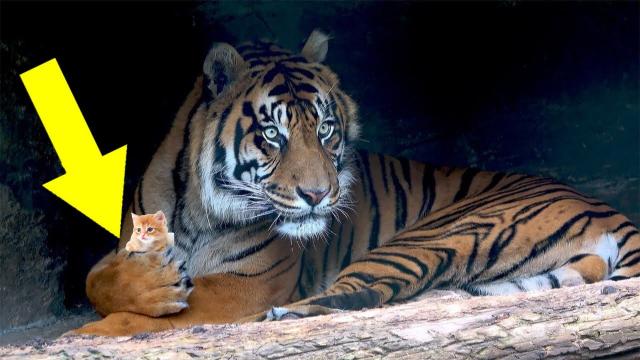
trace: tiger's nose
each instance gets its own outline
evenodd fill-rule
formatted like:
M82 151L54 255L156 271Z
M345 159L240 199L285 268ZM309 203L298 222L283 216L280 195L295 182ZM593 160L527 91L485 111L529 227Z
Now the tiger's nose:
M299 196L308 204L312 206L319 204L329 193L330 189L326 188L320 189L303 189L299 187L296 187L296 191Z

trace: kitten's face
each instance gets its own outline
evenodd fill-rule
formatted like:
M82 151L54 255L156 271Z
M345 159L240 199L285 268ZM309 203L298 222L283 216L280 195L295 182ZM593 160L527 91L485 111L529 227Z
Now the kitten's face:
M133 224L133 229L132 238L140 241L149 242L165 238L167 235L168 231L166 223L166 218L163 213L160 211L154 214L139 215L132 214Z

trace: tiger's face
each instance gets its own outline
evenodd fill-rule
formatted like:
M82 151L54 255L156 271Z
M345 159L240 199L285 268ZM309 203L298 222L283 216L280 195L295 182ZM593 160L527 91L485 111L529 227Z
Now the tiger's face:
M271 44L261 43L240 48L242 55L228 44L217 44L209 53L204 67L209 97L204 115L209 119L200 160L200 176L204 202L216 215L235 222L271 221L271 226L281 233L296 238L307 238L321 235L328 227L332 216L343 211L348 204L349 187L352 177L348 144L357 137L356 107L353 101L339 89L337 76L321 63L327 51L327 36L315 30L299 55L291 54Z

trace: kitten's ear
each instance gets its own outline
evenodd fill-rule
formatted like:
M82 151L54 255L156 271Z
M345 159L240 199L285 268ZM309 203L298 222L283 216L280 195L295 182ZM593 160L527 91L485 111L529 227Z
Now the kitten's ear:
M140 216L133 213L131 213L132 219L134 221L136 221L138 218Z
M154 214L154 219L163 223L164 224L166 224L166 218L165 214L161 211L159 211Z
M210 93L211 101L219 96L238 76L246 67L246 63L234 47L226 43L215 43L212 47L205 59L203 67L203 71L206 77L206 82L205 87Z
M309 36L301 52L301 53L308 61L320 63L324 61L326 57L328 50L328 44L329 36L315 28Z

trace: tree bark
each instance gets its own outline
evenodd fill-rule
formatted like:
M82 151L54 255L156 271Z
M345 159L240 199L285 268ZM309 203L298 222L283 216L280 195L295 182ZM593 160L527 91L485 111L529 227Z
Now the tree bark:
M50 343L0 348L0 357L93 357L191 358L195 357L224 358L275 359L293 357L341 359L377 358L488 359L593 358L607 356L614 358L640 358L640 278L616 282L610 282L532 293L493 297L468 297L449 291L432 292L420 300L383 308L303 319L249 324L208 325L159 333L116 338L80 336L62 338Z

